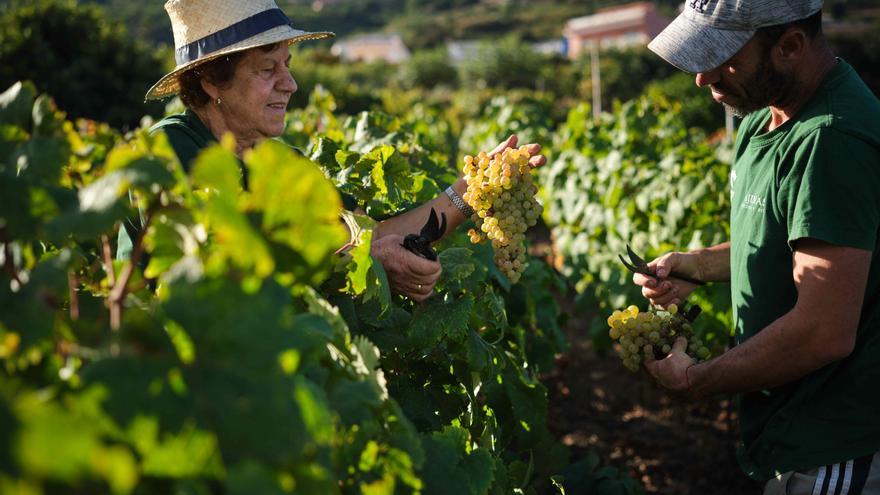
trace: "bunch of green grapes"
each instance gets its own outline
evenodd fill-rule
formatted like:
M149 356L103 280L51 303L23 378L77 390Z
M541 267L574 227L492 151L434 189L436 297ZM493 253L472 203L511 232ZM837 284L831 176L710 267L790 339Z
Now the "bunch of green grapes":
M463 171L468 187L462 198L474 211L472 218L477 228L468 231L472 243L490 241L495 254L495 263L513 284L518 281L526 266L526 250L523 242L526 230L535 225L544 208L536 201L537 187L533 184L529 162L530 155L524 146L517 149L509 148L491 158L484 152L475 157L466 156Z
M645 358L652 353L654 359L660 359L670 352L677 337L686 337L688 344L687 353L699 361L708 359L711 355L708 349L693 331L692 322L699 310L687 312L693 315L690 319L680 313L676 305L672 304L664 310L654 307L647 312L640 312L638 306L632 305L623 310L617 310L606 320L610 328L609 334L612 339L618 341L617 353L626 368L634 372L638 371Z

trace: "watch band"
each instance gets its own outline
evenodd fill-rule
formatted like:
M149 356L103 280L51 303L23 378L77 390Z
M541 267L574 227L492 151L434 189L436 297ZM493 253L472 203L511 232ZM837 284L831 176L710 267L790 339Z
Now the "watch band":
M453 188L451 185L445 191L446 194L450 199L453 203L466 218L470 218L474 214L474 210L463 200Z

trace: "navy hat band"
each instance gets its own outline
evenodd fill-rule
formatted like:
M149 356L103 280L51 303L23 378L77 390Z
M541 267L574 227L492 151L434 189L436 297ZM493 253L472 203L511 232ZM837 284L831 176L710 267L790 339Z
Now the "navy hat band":
M212 53L233 45L276 27L284 25L292 25L291 20L278 8L261 12L196 41L180 47L176 49L176 64L180 66L192 62Z

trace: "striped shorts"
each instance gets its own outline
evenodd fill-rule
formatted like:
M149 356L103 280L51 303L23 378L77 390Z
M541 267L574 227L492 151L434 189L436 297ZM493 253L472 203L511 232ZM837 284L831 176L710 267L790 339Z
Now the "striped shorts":
M877 454L801 472L795 471L785 473L767 482L764 489L763 495L880 495L880 451Z

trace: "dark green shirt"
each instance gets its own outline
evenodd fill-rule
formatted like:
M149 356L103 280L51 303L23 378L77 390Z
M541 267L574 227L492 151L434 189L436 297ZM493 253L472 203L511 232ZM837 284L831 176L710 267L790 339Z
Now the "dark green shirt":
M832 244L874 251L853 354L791 383L773 389L744 394L740 398L742 444L739 452L741 464L750 476L766 480L778 473L820 467L880 451L880 270L878 242L880 231L880 103L848 64L840 60L807 105L794 118L768 133L769 109L755 113L744 119L737 138L735 163L731 175L731 276L736 342L743 343L792 309L798 299L792 273L793 244L799 239L812 238Z
M165 117L151 128L149 132L154 133L161 130L165 132L171 145L185 170L189 171L191 165L200 151L213 143L218 142L211 132L193 111L189 110L183 113Z

